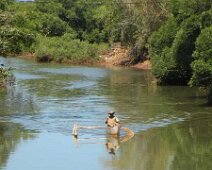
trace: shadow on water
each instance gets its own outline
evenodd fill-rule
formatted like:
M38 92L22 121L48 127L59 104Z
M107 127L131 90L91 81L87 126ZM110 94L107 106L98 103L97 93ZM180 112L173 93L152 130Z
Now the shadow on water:
M203 103L198 106L203 107L207 107L212 108L212 105L209 103Z

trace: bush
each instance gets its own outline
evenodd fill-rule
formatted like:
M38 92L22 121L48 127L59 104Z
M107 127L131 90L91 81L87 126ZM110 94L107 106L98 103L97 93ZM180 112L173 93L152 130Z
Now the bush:
M212 26L208 27L207 27L201 31L201 33L197 39L196 44L196 48L193 54L193 58L196 60L200 59L205 61L206 62L212 62L212 35L211 37L212 33Z
M196 86L205 87L209 89L208 101L211 105L212 103L212 56L212 48L211 50L212 44L212 36L211 38L212 32L212 26L211 26L202 30L201 33L197 39L196 43L196 49L193 54L194 61L191 63L193 74L189 83L192 86Z
M193 15L198 15L205 11L210 10L211 10L211 0L201 0L203 1L197 0L172 0L171 2L170 0L171 9L172 13L176 19L179 23L185 20Z
M183 22L181 28L177 33L175 37L175 39L172 45L173 57L176 63L176 69L178 70L179 74L178 79L186 84L187 84L191 76L191 69L190 65L192 61L192 54L195 49L195 43L196 39L200 33L200 28L199 17L197 16L192 16Z
M0 3L0 12L2 10L6 10L7 6L7 5L11 4L14 0L1 0Z
M156 56L156 58L158 58L157 62L156 59L153 64L154 64L153 70L153 73L158 80L158 84L163 85L171 85L180 84L182 83L177 81L179 80L175 78L179 76L178 70L177 72L176 68L176 64L175 61L174 61L172 56L173 56L171 49L171 48L166 47L160 56Z
M169 19L164 25L159 28L159 30L153 33L150 38L150 43L149 52L153 60L155 55L161 55L163 53L164 49L171 46L173 42L178 29L177 23L176 22L174 18L173 17Z
M201 27L203 29L207 27L210 27L211 26L211 22L212 14L211 9L209 10L201 13L203 14L200 15Z
M21 52L25 50L30 48L30 47L34 41L34 35L26 32L21 31L18 29L10 27L0 27L0 54L5 54L14 53L16 54Z
M43 57L47 57L47 61L51 61L52 60L59 62L64 62L67 60L72 62L73 63L78 63L91 62L95 60L97 60L97 55L99 50L106 48L104 45L93 44L89 44L88 42L75 39L75 40L67 38L67 36L63 37L47 37L39 36L37 39L36 48L35 46L36 52L37 60L42 62L43 58Z
M210 86L212 83L212 63L208 63L203 60L197 60L193 62L192 65L193 74L191 79L189 83L191 85L197 86L204 87Z
M192 61L192 54L195 48L195 42L200 32L200 27L199 16L193 16L180 23L182 24L178 27L174 18L167 21L167 23L163 26L156 32L152 36L150 40L150 55L152 60L153 68L153 74L159 79L161 84L174 84L183 85L187 84L190 79L191 75L191 69L190 65Z
M212 32L212 26L210 27L208 27L202 30L200 35L197 39L196 44L196 49L193 54L194 62L193 61L192 66L193 74L190 83L190 85L203 86L210 86L212 83L212 48L211 50L212 44L212 36L211 38Z
M67 29L67 24L58 17L53 15L49 15L43 14L42 18L41 16L39 23L38 21L37 29L38 31L46 36L60 36L64 35Z
M149 51L153 67L152 71L153 71L154 76L158 79L158 83L161 84L174 84L175 82L174 80L177 74L176 72L175 74L175 63L173 59L173 55L171 49L171 47L178 29L177 25L176 20L172 17L162 26L157 30L159 31L154 32L150 38L150 40L149 45L150 43Z

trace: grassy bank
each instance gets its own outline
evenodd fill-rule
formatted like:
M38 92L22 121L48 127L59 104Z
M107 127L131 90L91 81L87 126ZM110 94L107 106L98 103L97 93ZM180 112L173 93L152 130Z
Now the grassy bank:
M38 36L36 39L36 43L34 44L33 49L35 52L36 60L39 62L49 62L53 61L61 63L83 64L89 63L93 63L98 61L98 53L100 52L108 49L108 45L106 44L98 44L94 43L94 44L89 43L86 41L81 41L77 39L72 39L67 36L59 37L50 37Z

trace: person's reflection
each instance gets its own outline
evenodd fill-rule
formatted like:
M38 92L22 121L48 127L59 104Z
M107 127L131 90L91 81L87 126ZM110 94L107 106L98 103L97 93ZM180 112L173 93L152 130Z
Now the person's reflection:
M109 154L115 155L116 150L118 149L120 145L120 141L118 136L114 136L110 135L112 136L108 136L106 144L105 144L107 148Z

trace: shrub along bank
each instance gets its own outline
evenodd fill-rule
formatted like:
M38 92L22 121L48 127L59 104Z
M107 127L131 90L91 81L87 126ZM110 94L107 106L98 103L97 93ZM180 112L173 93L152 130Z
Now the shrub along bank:
M37 61L42 62L47 62L54 61L62 63L82 64L95 63L98 59L98 55L97 57L98 52L105 50L108 48L108 44L97 44L93 43L93 44L89 43L86 41L81 41L77 39L71 39L68 37L64 35L63 37L48 37L38 36L35 43L34 48L36 56Z

